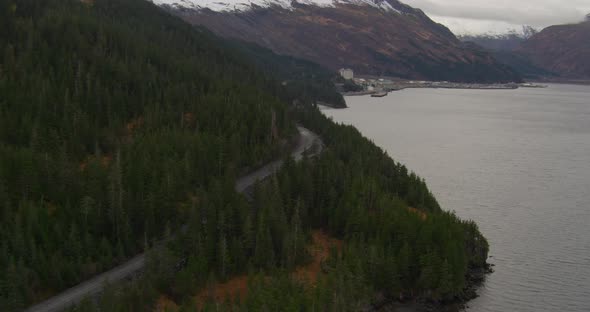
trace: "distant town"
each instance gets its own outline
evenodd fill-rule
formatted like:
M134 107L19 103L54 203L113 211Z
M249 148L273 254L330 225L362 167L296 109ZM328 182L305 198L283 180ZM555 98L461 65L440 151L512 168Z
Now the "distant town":
M548 86L531 83L496 83L492 84L476 83L466 83L443 81L430 81L408 80L399 78L385 77L375 77L369 76L355 77L353 69L343 68L338 71L345 83L338 84L344 95L371 95L375 97L387 96L388 92L397 91L409 88L433 88L456 89L500 90L505 90L518 89L519 87L534 88L544 88ZM352 88L348 86L353 83L358 88Z

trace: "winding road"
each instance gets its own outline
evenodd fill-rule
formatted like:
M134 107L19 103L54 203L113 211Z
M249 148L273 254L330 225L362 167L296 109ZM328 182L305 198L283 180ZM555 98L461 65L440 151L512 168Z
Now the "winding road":
M314 133L304 127L298 126L297 128L299 132L299 138L296 146L290 156L296 161L301 160L308 150L311 151L313 155L321 153L323 146L321 139ZM235 186L236 191L240 193L244 192L247 188L255 184L257 180L262 180L280 169L283 164L283 159L274 161L251 173L237 180ZM312 149L315 145L316 149Z
M141 271L145 264L145 254L143 253L110 270L65 291L45 301L30 307L24 312L55 312L63 310L82 301L83 299L101 292L105 284L112 284L134 275ZM296 161L301 160L309 149L315 155L321 152L323 145L320 138L314 133L298 125L299 139L291 155ZM258 181L263 179L271 175L281 168L284 160L276 160L253 172L237 180L235 186L236 191L241 193Z

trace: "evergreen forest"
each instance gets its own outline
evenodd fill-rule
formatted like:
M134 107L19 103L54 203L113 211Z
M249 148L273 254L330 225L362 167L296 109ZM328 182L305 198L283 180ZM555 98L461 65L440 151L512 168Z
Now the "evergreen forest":
M224 41L202 28L194 28L144 0L0 0L0 311L20 311L130 259L141 252L148 252L148 262L142 275L120 285L108 285L98 300L88 300L72 311L157 311L163 297L174 303L163 310L184 311L359 311L388 300L452 301L463 296L472 270L485 267L488 245L475 224L442 210L422 179L397 162L352 127L336 124L322 115L314 103L323 102L342 107L345 101L334 89L332 74L316 65L279 55L249 44ZM296 162L287 155L297 138L296 123L318 133L326 146L321 154ZM271 178L257 184L247 195L235 193L235 179L275 159L285 159L285 166ZM318 232L338 243L321 262L321 270L310 280L295 278L293 273L315 261L311 247ZM247 279L247 292L218 299L196 295L239 277Z

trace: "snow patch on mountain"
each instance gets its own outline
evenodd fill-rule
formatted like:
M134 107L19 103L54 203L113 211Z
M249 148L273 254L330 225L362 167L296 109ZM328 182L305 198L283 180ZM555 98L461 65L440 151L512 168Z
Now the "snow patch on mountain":
M301 4L318 6L319 7L333 7L337 4L351 4L361 6L368 5L389 12L401 13L386 0L150 0L157 5L167 5L172 7L199 10L208 9L219 12L246 11L258 7L278 7L286 9L293 9L293 4L297 3Z

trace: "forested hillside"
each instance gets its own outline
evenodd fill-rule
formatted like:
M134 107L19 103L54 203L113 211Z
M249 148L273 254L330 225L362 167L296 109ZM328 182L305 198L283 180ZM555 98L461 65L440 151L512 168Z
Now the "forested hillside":
M143 0L45 0L0 0L0 143L0 311L18 311L147 250L149 255L145 272L131 282L110 286L97 303L88 301L74 311L154 311L160 298L168 298L185 311L230 309L254 311L305 310L357 311L374 303L376 299L420 298L437 302L461 298L471 269L485 266L487 243L474 225L442 210L422 179L392 159L352 127L335 125L309 104L321 98L322 90L300 95L281 80L287 78L305 89L315 77L313 67L292 59L293 67L283 68L280 61L263 62L267 51L249 52L214 37L204 30L193 28ZM294 122L300 122L322 136L327 148L320 156L296 163L288 158L283 169L272 178L255 186L250 200L234 191L235 177L285 153L295 132ZM312 263L312 234L321 232L342 244L320 262L321 270L310 284L291 277L293 272ZM252 280L240 302L233 296L215 300L203 299L196 294L241 277ZM303 81L295 77L301 64ZM154 242L164 239L169 242L163 246ZM290 105L297 98L302 105Z
M279 154L294 130L286 114L285 106L272 94L273 85L251 65L220 45L217 39L182 22L142 0L104 0L87 2L55 0L0 0L0 216L0 311L15 311L104 270L142 250L165 233L175 229L185 214L185 203L200 189L207 189L217 180L231 180L243 169L261 164Z
M340 78L338 74L322 67L312 62L284 55L279 55L274 53L270 50L259 46L253 43L234 40L229 40L228 45L239 53L244 56L266 74L280 81L283 87L282 92L279 96L289 102L296 100L303 103L309 103L320 102L333 107L341 108L346 107L345 101L334 85L334 81Z
M326 139L327 148L320 157L296 163L290 160L274 178L257 185L251 202L235 197L224 197L222 187L198 195L200 201L192 208L187 231L165 249L153 250L145 276L120 288L109 289L98 305L88 302L72 311L146 311L159 307L159 311L359 311L404 298L435 303L454 302L468 299L471 272L484 269L489 247L473 222L462 221L453 214L442 211L423 181L391 158L350 126L335 125L315 109L304 109L297 114L299 119ZM297 276L312 260L312 233L320 231L340 242L340 248L334 246L328 258L321 261L321 270L310 279ZM215 296L215 289L222 289L226 295Z

